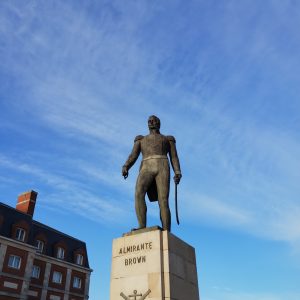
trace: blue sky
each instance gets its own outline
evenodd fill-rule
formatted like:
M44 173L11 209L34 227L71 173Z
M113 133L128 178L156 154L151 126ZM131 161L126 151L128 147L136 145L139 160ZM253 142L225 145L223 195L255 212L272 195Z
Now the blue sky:
M163 1L99 1L0 1L0 175L1 201L14 207L18 193L33 189L39 192L35 219L86 241L93 271L90 290L90 300L109 300L111 241L136 226L133 197L139 162L132 168L126 182L121 176L121 168L131 150L135 135L147 133L147 118L154 113L161 118L161 133L176 136L183 177L179 187L180 227L173 222L172 232L196 248L201 300L300 300L300 141L299 137L300 127L300 2L291 0L255 1L242 0L196 1L167 0ZM159 224L158 207L149 203L149 225ZM171 184L170 205L174 208L174 192Z

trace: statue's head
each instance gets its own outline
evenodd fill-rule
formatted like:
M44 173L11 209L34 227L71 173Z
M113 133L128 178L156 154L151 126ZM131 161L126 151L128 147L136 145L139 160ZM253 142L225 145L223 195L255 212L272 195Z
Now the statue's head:
M151 129L155 129L159 130L160 128L160 119L154 115L153 115L149 117L148 120L148 126L149 130Z

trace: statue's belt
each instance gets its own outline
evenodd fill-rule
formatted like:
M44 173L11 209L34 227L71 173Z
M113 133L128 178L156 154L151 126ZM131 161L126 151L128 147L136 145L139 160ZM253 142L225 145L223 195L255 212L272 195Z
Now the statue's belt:
M144 161L151 159L168 159L166 155L152 155L150 156L149 156L145 158L143 158L143 162Z

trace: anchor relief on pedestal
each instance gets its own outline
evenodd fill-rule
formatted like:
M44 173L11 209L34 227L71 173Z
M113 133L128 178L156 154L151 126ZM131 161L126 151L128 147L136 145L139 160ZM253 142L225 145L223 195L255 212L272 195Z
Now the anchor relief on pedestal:
M150 288L145 294L138 294L137 290L134 290L132 295L126 296L122 291L120 294L121 297L126 300L144 300L151 292Z

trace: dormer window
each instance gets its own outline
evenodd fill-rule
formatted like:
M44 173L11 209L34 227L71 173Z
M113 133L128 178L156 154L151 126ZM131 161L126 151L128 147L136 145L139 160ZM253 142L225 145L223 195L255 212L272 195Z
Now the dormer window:
M36 244L35 245L37 249L37 252L42 253L44 252L44 248L45 244L44 241L38 240L36 240Z
M66 258L67 249L67 245L64 240L62 240L58 242L54 245L54 253L53 253L55 257L62 260Z
M57 247L57 258L62 259L64 259L65 255L65 250L61 247Z
M24 220L20 220L13 224L12 225L11 232L11 236L12 238L22 242L27 242L28 236L30 231L30 227L28 223Z
M15 238L18 240L23 242L25 239L26 232L23 228L17 227L16 230Z
M78 265L82 266L86 264L86 252L84 247L82 247L75 249L75 251L73 253L73 262Z
M79 254L76 254L76 256L75 263L79 265L83 265L83 255Z

